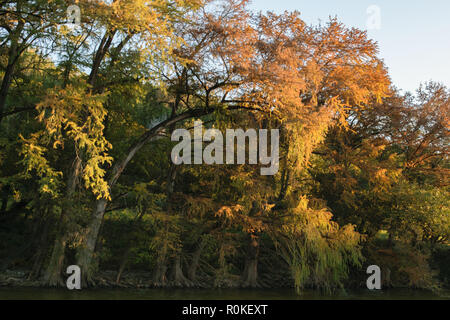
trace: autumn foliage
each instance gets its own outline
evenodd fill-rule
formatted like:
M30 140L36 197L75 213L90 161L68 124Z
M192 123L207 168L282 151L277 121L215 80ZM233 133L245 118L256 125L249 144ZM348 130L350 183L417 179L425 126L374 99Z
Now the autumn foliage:
M443 84L427 82L414 94L402 94L392 86L386 66L378 56L378 46L366 33L332 19L321 25L306 25L299 12L257 14L248 9L246 0L203 1L159 0L76 1L82 12L80 27L70 29L64 21L69 1L0 1L0 203L0 271L17 267L29 270L28 276L40 284L59 286L65 265L76 264L82 268L84 285L104 284L104 271L116 271L110 282L118 284L137 269L152 273L148 286L236 286L251 287L294 286L299 290L308 287L330 290L360 284L367 265L378 264L390 272L384 285L434 288L448 284L449 272L442 256L448 255L450 224L449 197L449 133L450 91ZM177 128L193 129L194 120L202 120L207 128L280 129L280 170L275 176L261 177L258 165L175 165L170 161L171 132Z

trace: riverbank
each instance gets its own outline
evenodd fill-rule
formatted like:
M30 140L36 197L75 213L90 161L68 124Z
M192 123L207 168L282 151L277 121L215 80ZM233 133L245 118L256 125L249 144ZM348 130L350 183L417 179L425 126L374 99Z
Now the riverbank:
M152 284L151 273L142 272L126 273L119 284L115 282L116 272L112 271L100 272L96 278L96 287L80 290L71 291L65 288L48 288L39 280L27 279L28 272L8 270L0 274L0 300L14 300L18 299L35 300L136 300L229 300L343 300L450 300L450 291L446 290L438 293L425 290L419 290L404 288L399 288L371 291L364 288L356 289L340 290L331 294L327 294L316 290L304 290L301 294L297 294L293 288L286 287L282 288L260 288L256 289L242 288L203 288L197 287L185 288L169 287L160 288Z
M153 272L137 271L123 273L118 283L117 280L117 271L99 271L93 280L95 289L135 289L170 288L176 288L213 289L212 283L215 282L210 279L200 279L196 282L186 282L182 285L176 284L169 280L163 287L161 284L155 284L153 280ZM31 279L27 276L31 273L26 270L6 270L0 274L0 287L25 288L43 288L47 287L43 281L36 279ZM244 287L242 281L239 280L239 276L234 278L225 280L221 282L220 287L222 288L235 289ZM280 288L293 288L289 284L289 280L284 283L280 282ZM262 278L260 287L265 288L271 287L263 284L267 283Z
M136 272L124 274L119 283L116 282L117 273L114 271L104 271L98 273L94 280L95 284L95 288L104 289L148 289L158 287L153 284L152 278L152 274L147 272ZM17 271L7 270L0 274L0 287L23 288L42 288L47 286L40 280L34 279L29 279L28 276L29 272L21 270Z
M152 272L134 272L124 273L119 283L116 283L117 271L103 271L98 273L95 279L95 287L71 291L64 287L56 288L49 288L42 281L28 278L29 270L6 270L0 274L0 300L11 299L27 299L146 299L214 299L267 299L271 300L275 299L307 299L375 299L380 300L389 299L429 299L433 300L438 299L450 300L450 289L442 290L438 292L428 290L409 288L393 288L371 291L361 286L360 288L354 287L336 291L331 294L325 294L319 290L306 289L299 296L292 286L286 285L275 288L270 287L260 288L247 288L240 286L238 282L230 283L220 288L202 285L193 285L189 287L181 287L169 283L163 287L153 284ZM232 297L227 298L228 294Z

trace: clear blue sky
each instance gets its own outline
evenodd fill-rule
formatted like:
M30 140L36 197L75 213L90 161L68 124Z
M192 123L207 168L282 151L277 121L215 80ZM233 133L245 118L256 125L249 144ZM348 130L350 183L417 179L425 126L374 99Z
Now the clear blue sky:
M450 0L295 0L252 0L251 7L258 11L269 11L279 12L297 10L301 12L301 16L307 24L316 24L320 21L327 21L329 16L337 16L339 20L347 25L366 30L368 17L367 8L372 5L380 7L380 29L367 30L369 37L377 41L380 49L380 57L385 61L394 84L400 89L414 91L421 82L431 80L438 81L450 87Z

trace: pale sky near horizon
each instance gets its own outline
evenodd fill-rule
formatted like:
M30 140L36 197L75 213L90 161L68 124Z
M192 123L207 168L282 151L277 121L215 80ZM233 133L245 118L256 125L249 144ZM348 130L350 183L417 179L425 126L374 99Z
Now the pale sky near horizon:
M440 82L450 88L450 0L321 0L252 0L251 8L257 11L272 11L280 13L286 10L290 11L297 10L301 12L302 19L308 24L317 24L321 21L326 22L330 16L336 16L341 21L348 26L367 30L367 22L370 15L366 10L373 5L379 6L380 11L380 30L374 29L368 30L368 36L378 42L380 51L379 55L385 62L394 85L405 91L415 91L419 86L421 82L432 80Z

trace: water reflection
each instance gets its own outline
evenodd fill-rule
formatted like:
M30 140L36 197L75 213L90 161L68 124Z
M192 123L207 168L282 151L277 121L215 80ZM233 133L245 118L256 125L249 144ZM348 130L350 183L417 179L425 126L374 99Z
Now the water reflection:
M16 299L33 300L127 300L331 300L382 300L386 299L393 300L409 300L424 299L429 300L446 299L450 299L450 292L444 292L438 295L425 291L402 289L374 291L364 290L356 290L345 292L341 292L330 295L322 294L316 291L305 291L302 295L297 295L294 290L285 289L273 290L214 289L147 289L143 290L105 289L89 289L78 291L69 291L65 289L25 288L0 288L0 300Z

